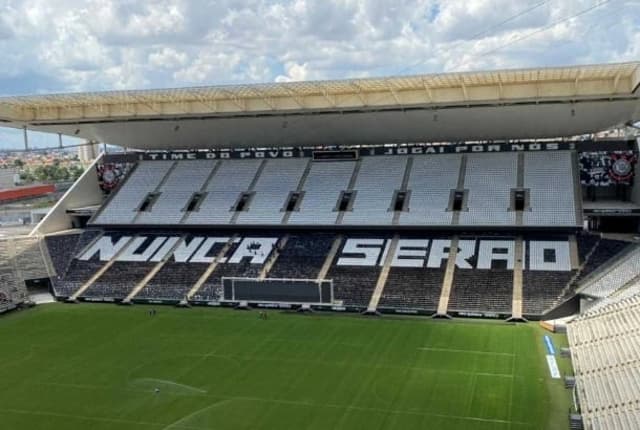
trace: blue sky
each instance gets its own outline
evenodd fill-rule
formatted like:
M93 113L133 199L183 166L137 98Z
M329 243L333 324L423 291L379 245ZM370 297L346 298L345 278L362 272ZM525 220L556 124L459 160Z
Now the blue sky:
M14 95L93 90L150 88L239 83L357 77L454 71L631 61L640 59L640 0L415 0L292 0L146 0L0 0L0 95ZM12 130L0 129L0 148L22 146L22 134ZM57 145L57 136L33 135L30 140L36 146Z

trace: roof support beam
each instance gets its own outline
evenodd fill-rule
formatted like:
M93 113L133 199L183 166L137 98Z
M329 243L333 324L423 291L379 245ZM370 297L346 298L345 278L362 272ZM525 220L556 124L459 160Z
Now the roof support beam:
M463 80L461 78L460 80L460 85L462 90L463 96L464 101L468 101L469 98L468 97L467 89L465 85Z
M246 100L240 99L237 95L230 92L226 90L221 90L221 92L227 96L229 100L241 110L246 111Z
M335 108L337 106L337 102L336 100L331 98L331 95L325 90L327 89L323 89L322 92L322 94L328 102L332 108Z
M429 103L433 103L434 101L433 94L431 88L427 83L426 80L422 79L422 83L425 91L427 95Z
M621 76L621 74L619 71L615 76L613 82L613 92L616 93L618 92L618 87Z
M211 100L203 96L196 96L197 101L201 103L210 109L214 113L218 113L218 104L216 99Z
M356 89L356 95L360 100L363 106L368 106L367 100L365 99L362 88L357 83L353 82L351 82L350 86Z
M303 98L299 97L296 93L287 87L285 86L280 86L279 89L287 93L298 107L301 109L305 109L306 107L305 102L304 104Z
M583 74L583 70L580 70L577 74L574 83L574 95L577 96L579 91L578 92L579 86L579 81L581 78Z
M399 98L392 85L392 84L387 81L387 86L389 91L393 97L396 102L396 104L400 105L402 104Z
M254 87L252 89L251 87L251 92L261 99L271 110L276 110L277 108L271 97L270 97L262 91Z

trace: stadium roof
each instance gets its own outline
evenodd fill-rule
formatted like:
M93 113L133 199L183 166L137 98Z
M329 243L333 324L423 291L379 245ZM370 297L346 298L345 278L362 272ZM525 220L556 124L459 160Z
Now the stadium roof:
M638 91L640 80L640 62L533 69L524 69L341 80L237 85L151 90L98 92L7 97L0 98L0 125L66 134L128 147L153 149L231 147L236 146L276 146L482 139L557 137L598 131L611 126L640 119L640 102Z

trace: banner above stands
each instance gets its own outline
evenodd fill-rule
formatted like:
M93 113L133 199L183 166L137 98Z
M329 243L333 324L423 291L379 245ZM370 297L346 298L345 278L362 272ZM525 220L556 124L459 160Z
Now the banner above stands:
M484 143L478 144L421 145L417 144L410 145L351 148L342 150L336 149L321 150L312 148L290 148L228 150L194 151L158 151L136 152L112 154L106 154L105 163L117 163L142 161L224 159L250 159L311 157L315 155L315 159L330 160L337 160L354 159L350 157L341 157L340 152L351 153L356 152L357 156L435 154L491 153L497 152L578 150L583 151L603 150L612 151L633 150L633 141L574 141L570 142L557 141L553 142Z

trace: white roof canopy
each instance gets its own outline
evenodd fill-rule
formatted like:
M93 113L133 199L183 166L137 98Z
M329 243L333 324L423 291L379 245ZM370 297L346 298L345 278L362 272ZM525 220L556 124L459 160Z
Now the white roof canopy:
M640 62L534 69L525 69L342 80L202 87L171 89L60 94L0 98L0 122L7 126L62 133L125 146L156 149L238 146L279 146L296 144L371 143L398 141L460 140L468 138L506 138L560 136L595 131L620 123L640 118L638 87L640 83ZM523 123L520 131L506 121L522 119L524 117L541 126L539 132ZM395 133L395 139L382 129L378 139L373 132L381 126ZM417 127L414 121L440 123ZM567 111L573 119L568 122L561 113ZM349 123L358 129L343 130ZM565 109L549 108L556 105L564 105ZM442 122L453 121L448 128Z

